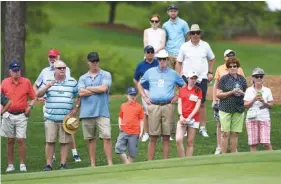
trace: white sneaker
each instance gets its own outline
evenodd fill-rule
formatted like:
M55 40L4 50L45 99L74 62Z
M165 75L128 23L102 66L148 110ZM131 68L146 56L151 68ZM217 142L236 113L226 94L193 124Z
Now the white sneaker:
M13 164L9 164L6 170L6 172L11 172L15 170L15 168Z
M20 171L23 172L27 172L27 168L26 168L25 164L20 164Z
M174 140L170 135L170 141L173 141Z
M146 142L149 138L149 137L148 133L144 133L143 137L142 138L142 142Z
M222 153L221 151L221 148L219 147L217 147L215 153L213 154L218 155Z
M209 136L207 132L206 128L200 128L200 131L199 131L203 137L209 137Z
M184 135L185 138L187 135L187 131Z

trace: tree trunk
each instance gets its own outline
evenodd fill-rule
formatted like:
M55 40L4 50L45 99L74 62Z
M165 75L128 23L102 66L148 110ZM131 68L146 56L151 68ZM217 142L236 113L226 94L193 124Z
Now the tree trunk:
M8 69L9 71L9 64L11 60L16 59L21 63L22 69L22 76L24 76L25 72L25 60L24 62L25 54L25 36L26 32L25 27L25 2L15 1L7 1L6 3L5 24L5 36L4 57L4 61L2 71L3 77L5 77L9 76Z
M115 17L116 7L118 2L114 1L109 1L111 2L108 2L110 6L109 14L109 18L108 22L109 24L113 24L114 23Z

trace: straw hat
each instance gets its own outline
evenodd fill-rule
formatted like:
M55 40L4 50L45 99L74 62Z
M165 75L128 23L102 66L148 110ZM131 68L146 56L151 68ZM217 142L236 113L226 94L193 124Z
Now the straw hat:
M65 117L62 124L63 128L65 131L66 132L70 134L72 134L76 133L76 132L78 129L80 124L79 119L75 117L65 116Z

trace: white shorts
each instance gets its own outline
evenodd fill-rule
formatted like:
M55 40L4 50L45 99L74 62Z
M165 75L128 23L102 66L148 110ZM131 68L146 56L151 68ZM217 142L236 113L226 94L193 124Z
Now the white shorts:
M143 108L145 115L148 115L148 111L147 106L148 106L145 100L143 99L145 98L142 98L142 102ZM144 89L145 94L148 95L148 90Z

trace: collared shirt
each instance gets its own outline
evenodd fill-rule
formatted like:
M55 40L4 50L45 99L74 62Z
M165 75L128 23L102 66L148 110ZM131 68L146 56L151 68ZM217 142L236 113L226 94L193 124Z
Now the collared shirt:
M249 108L248 112L252 110L256 110L257 117L253 120L260 121L266 121L270 120L270 116L269 109L264 107L263 103L259 101L255 101L251 107ZM244 100L249 102L253 100L256 97L257 93L256 88L255 90L254 86L248 87L245 93ZM264 86L263 85L260 91L265 102L269 102L274 100L273 99L272 93L270 89ZM247 113L246 119L249 120L249 113Z
M207 79L208 69L208 61L212 60L216 57L215 56L210 46L206 41L200 40L198 44L196 45L192 44L191 40L182 45L180 49L179 54L177 58L177 60L183 64L183 74L185 74L185 76L188 72L197 71L199 80L206 79Z
M54 76L55 70L56 69L52 66L50 66L45 68L44 68L40 73L38 77L35 82L35 84L38 88L42 85L43 81ZM67 66L66 69L66 77L70 77L70 70Z
M165 49L169 54L169 55L178 56L179 52L179 50L182 44L185 43L185 36L189 31L189 27L187 22L182 19L178 17L177 17L174 23L173 21L169 20L164 23L162 28L165 30L167 39Z
M224 65L220 65L216 70L214 79L216 80L220 80L220 78L224 75L228 74L229 72L227 66L226 68L226 64L222 64ZM238 74L243 76L244 78L245 76L243 70L240 66L238 69Z
M1 105L4 106L9 102L9 100L2 92L1 94Z
M36 98L36 95L32 87L32 85L29 79L22 77L20 77L17 84L13 82L13 81L11 77L7 78L2 81L1 89L3 94L4 94L11 100L11 104L8 110L8 112L16 112L25 111L25 110L27 107L27 102L29 96L32 100Z
M148 96L152 102L157 103L166 102L171 101L175 94L174 88L176 84L177 85L181 88L184 84L184 83L183 79L179 76L177 72L172 69L167 67L165 70L161 71L159 67L160 66L147 70L140 80L141 85L142 84L146 82L150 83L149 84Z
M159 64L157 59L155 59L151 62L153 63L148 63L145 58L145 60L141 62L137 65L137 66L135 70L134 79L137 81L141 80L140 79L149 68L150 70L150 68L158 66L158 64ZM149 89L149 85L147 81L146 83L142 84L143 88L148 90Z
M46 92L45 112L44 115L45 118L54 121L61 121L64 119L65 115L69 114L73 108L74 98L78 96L78 89L77 82L74 78L70 77L66 77L64 81L60 82L56 81L53 86L49 88ZM43 81L41 88L44 88L47 84L53 80L54 80L54 76Z
M109 95L110 87L112 82L112 78L110 73L101 69L100 69L98 73L95 77L91 77L90 71L80 77L79 80L78 85L78 89L86 89L86 87L91 86L98 86L105 85L109 86L107 92L103 93L94 93L93 95L85 97L81 97L81 105L80 118L85 118L106 117L110 118L109 107Z
M236 78L233 76L229 74L222 76L218 84L218 89L222 90L222 92L227 92L231 91L235 88L239 88L244 92L245 92L247 88L247 84L246 79L242 76L238 74ZM242 95L238 96L234 95L232 95L225 98L220 99L219 108L219 110L228 113L233 113L237 112L240 113L244 112L244 104L243 97Z
M121 130L126 133L129 134L137 134L137 136L140 132L140 122L144 117L144 112L141 104L134 102L127 101L121 105L119 116L122 120L121 125Z

